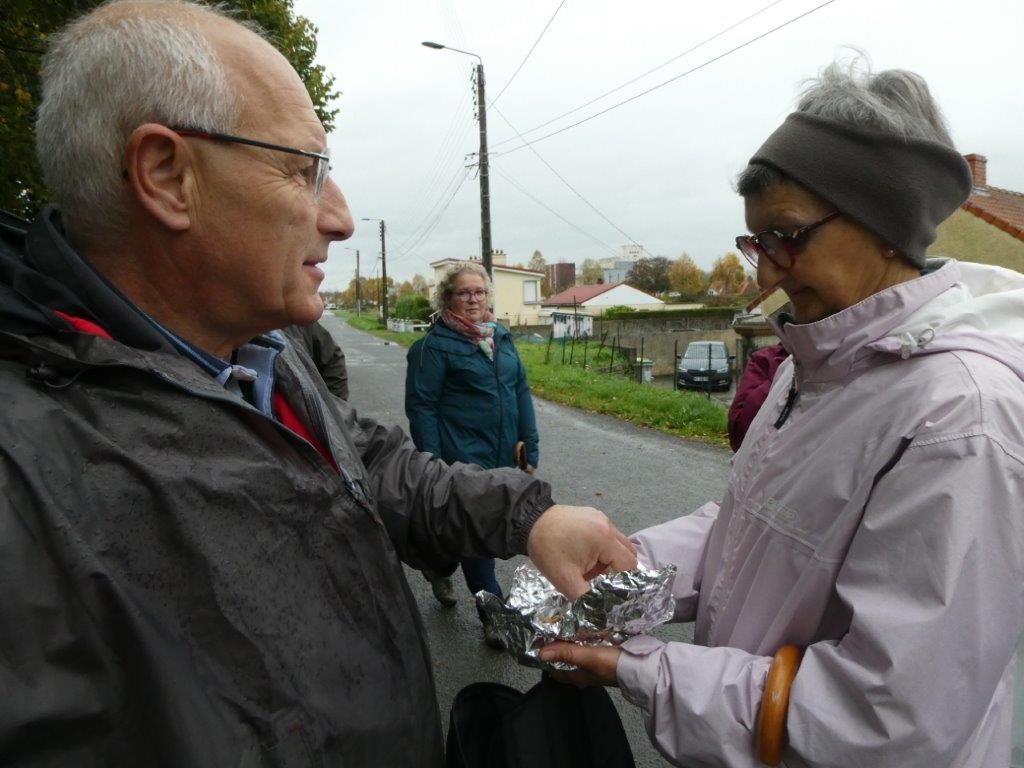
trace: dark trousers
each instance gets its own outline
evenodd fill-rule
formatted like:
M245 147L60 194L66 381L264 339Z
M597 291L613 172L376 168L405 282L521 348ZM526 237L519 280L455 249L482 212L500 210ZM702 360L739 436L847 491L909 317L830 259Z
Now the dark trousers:
M495 562L493 558L486 559L464 559L454 564L447 571L442 569L435 572L440 576L451 576L460 565L468 588L471 594L475 594L481 590L486 590L503 600L503 593L496 580L495 571Z

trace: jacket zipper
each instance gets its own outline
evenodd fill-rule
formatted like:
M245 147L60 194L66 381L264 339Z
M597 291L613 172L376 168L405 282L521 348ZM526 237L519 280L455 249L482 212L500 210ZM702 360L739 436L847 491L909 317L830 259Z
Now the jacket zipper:
M798 377L800 372L799 365L794 360L794 370L790 388L784 405L774 425L775 430L781 429L788 419L797 403L800 394L797 383Z
M349 472L338 459L331 446L329 434L319 399L309 391L306 382L300 380L301 391L308 411L315 423L311 426L318 431L326 450L332 458L346 488L358 503L366 509L372 511L372 508L366 495Z
M503 428L503 420L504 402L501 390L500 381L498 370L498 360L499 356L497 339L495 339L494 358L493 364L496 388L499 402L499 417L495 460L494 467L501 467L505 465L500 461L501 451Z

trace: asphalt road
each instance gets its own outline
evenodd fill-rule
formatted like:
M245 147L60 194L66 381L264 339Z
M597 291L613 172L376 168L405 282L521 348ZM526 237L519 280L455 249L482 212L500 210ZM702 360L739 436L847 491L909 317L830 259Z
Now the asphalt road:
M607 513L624 532L631 532L693 510L707 500L720 498L727 484L730 454L726 450L669 437L610 418L586 413L540 400L534 400L542 446L538 473L553 485L555 499L560 503L595 506ZM539 671L518 666L512 658L484 646L474 604L458 572L455 577L461 602L454 608L445 609L434 600L427 583L416 571L406 570L429 634L440 706L447 728L447 714L456 692L473 681L495 681L525 690L539 679ZM326 315L322 321L346 351L351 401L358 411L386 422L407 425L403 406L406 350L354 329L336 317ZM639 767L658 768L669 765L649 744L638 709L626 703L614 688L612 694L621 715ZM691 640L693 625L672 625L657 632L662 639ZM520 558L498 563L498 582L507 587Z

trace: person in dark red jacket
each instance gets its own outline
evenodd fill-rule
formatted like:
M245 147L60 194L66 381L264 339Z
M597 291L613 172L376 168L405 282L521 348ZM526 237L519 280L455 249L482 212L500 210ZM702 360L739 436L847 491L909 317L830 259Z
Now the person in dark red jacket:
M738 450L753 420L766 398L779 365L790 355L780 343L757 350L751 355L738 383L737 388L728 413L728 434L731 447L734 452Z

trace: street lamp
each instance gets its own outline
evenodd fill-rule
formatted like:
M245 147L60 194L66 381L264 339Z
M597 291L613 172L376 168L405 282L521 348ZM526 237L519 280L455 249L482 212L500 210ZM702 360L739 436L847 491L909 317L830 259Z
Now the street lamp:
M434 42L424 41L422 45L431 49L440 50L446 49L478 58L476 70L479 134L480 143L479 154L479 172L480 188L482 263L488 275L492 275L492 257L489 197L489 169L487 141L485 88L484 70L481 57L474 53Z
M386 258L385 237L386 227L385 220L377 218L362 218L361 221L375 221L379 222L379 226L381 245L382 279L382 298L381 302L382 312L382 320L386 326L388 318L387 276L386 273Z
M345 247L346 250L354 251L356 255L356 280L355 284L357 316L361 316L361 296L360 273L360 253L359 249L349 247Z

